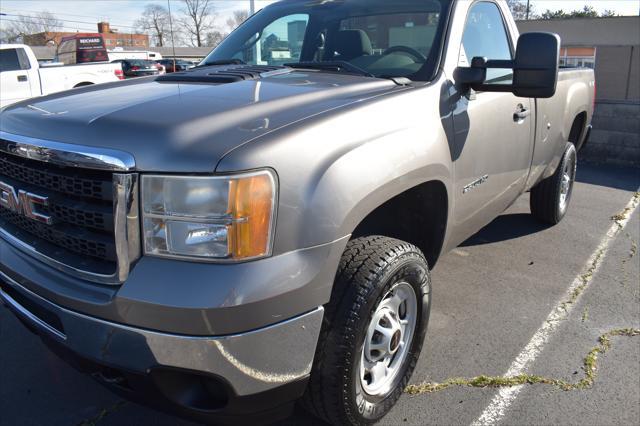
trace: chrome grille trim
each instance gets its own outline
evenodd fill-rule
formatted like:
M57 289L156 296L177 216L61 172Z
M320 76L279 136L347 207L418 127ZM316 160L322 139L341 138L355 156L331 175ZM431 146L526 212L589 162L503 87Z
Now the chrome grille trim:
M138 203L138 183L139 179L137 174L113 174L114 196L114 223L117 263L117 268L116 275L119 283L125 282L129 274L131 264L137 260L141 255L141 248Z
M116 269L113 274L108 275L82 270L52 258L31 245L14 236L4 229L0 227L0 237L16 248L54 268L77 278L105 285L121 285L128 277L131 266L141 255L139 215L139 176L135 173L112 173L113 193L114 231L117 262ZM108 171L127 171L135 169L135 162L129 154L111 150L100 150L89 147L38 140L23 137L0 131L0 151L13 155L63 166Z
M72 167L121 172L135 170L135 161L132 155L121 151L56 142L12 134L4 131L0 131L0 151L25 158L66 166Z

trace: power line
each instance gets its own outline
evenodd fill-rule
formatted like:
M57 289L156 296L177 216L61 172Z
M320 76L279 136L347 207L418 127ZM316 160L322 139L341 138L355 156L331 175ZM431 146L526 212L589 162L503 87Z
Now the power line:
M91 28L88 28L76 26L64 26L60 27L64 30L65 29L69 30L69 29L81 31L85 31L90 32L97 33L97 31L95 27ZM0 22L9 22L22 23L22 21L14 19L7 19L3 18ZM72 32L70 31L65 31L68 32Z
M70 16L87 18L98 19L103 19L101 18L97 18L96 15L88 15L74 14L63 12L52 12L46 11L53 15L57 15ZM42 11L37 11L22 9L18 9L11 8L7 9L4 9L5 11L23 13L38 13ZM134 23L134 21L127 21L130 23ZM118 24L114 22L113 24L123 26L119 24Z
M57 21L74 23L85 24L95 24L98 22L94 22L80 21L63 19L55 18ZM29 18L42 19L36 16L19 14L6 13L7 16ZM118 25L116 26L121 27L137 29L139 27L132 26L128 26Z
M0 21L1 22L9 22L22 23L24 22L18 19L12 19L2 18ZM66 28L83 29L83 30L88 28L86 28L78 26L62 25L61 28ZM91 30L95 32L97 32L95 27L92 27Z
M66 25L62 25L59 32L76 32L80 31L92 33L98 33L96 27L86 28L88 27ZM5 22L20 23L24 22L16 19L7 19L3 17L0 19L0 23ZM127 37L137 34L129 33L113 33L114 35L118 35ZM149 35L147 31L139 33L142 35Z

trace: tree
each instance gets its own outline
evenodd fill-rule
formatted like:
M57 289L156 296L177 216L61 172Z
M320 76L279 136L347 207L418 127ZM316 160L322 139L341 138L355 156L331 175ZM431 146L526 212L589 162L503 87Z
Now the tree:
M561 9L553 11L547 9L541 16L542 19L547 19L545 20L554 19L565 19L569 17L569 14L565 13L564 10Z
M585 5L582 10L578 10L571 12L570 17L574 18L594 18L599 16L598 12L594 9L594 7L589 5Z
M0 43L17 43L21 42L21 33L17 29L10 25L9 25L4 28L0 28Z
M507 3L515 20L523 20L528 19L534 17L534 11L529 1L525 0L507 0Z
M190 41L193 46L202 47L205 41L205 35L214 28L215 16L213 5L211 0L183 0L185 7L182 11L183 17L180 21Z
M228 26L230 31L231 31L235 30L238 26L248 19L249 15L248 11L244 10L235 10L232 15L227 21L227 26Z
M11 42L24 42L25 36L42 33L45 33L45 37L41 41L44 46L54 40L49 37L50 33L60 31L63 27L63 23L52 14L46 10L32 15L17 15L15 20L10 21L6 28L1 31L0 38L2 41Z
M135 26L140 28L146 32L151 33L152 38L155 45L160 47L165 46L167 39L170 38L170 18L168 10L162 6L157 4L147 4L141 17L135 22Z
M554 10L556 11L546 10L541 16L542 19L559 19L582 18L590 18L605 17L618 16L615 12L611 10L606 10L600 14L592 7L594 6L586 5L580 10L575 10L571 12L567 13L562 10Z
M212 47L217 47L227 35L227 34L217 30L215 30L208 33L207 32L206 41L206 45Z

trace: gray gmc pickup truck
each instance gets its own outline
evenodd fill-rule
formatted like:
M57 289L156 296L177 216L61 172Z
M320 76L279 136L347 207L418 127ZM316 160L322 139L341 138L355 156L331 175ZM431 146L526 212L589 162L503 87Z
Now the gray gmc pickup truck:
M122 395L203 422L265 421L286 413L297 401L314 415L332 424L366 425L382 418L400 397L418 361L426 332L432 298L430 272L441 254L455 247L497 217L525 192L530 192L532 216L549 224L557 224L567 212L575 176L577 151L589 136L595 89L592 69L558 70L559 37L548 33L519 34L505 1L385 0L287 0L265 7L232 33L197 67L189 71L79 89L9 105L0 114L0 295L7 307L63 358ZM447 292L446 283L435 283L435 292Z

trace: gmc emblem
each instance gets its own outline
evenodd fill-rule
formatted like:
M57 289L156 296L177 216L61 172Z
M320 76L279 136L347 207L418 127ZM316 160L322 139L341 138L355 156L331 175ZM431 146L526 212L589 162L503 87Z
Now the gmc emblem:
M4 208L21 215L48 225L52 224L52 217L37 212L37 206L48 206L48 198L44 197L21 190L16 191L14 187L0 180L0 207Z

